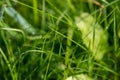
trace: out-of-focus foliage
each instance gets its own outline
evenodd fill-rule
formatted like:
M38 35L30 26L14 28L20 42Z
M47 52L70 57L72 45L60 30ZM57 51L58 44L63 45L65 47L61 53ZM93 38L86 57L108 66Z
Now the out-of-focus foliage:
M101 60L106 52L108 47L108 41L107 43L108 39L108 34L98 23L94 18L94 17L87 13L82 13L84 12L80 13L80 16L78 16L75 18L76 22L76 24L78 28L82 33L82 38L86 46L91 50L92 50L92 54L96 60Z

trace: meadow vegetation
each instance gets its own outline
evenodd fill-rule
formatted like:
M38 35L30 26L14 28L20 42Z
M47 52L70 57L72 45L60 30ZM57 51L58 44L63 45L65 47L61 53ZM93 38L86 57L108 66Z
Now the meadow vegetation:
M120 0L0 0L0 80L71 80L67 77L73 76L77 76L79 80L83 79L84 80L120 80L120 21Z

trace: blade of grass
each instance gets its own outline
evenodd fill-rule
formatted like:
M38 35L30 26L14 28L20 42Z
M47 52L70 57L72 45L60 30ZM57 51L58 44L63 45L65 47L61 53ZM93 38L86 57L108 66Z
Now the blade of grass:
M2 55L9 69L13 80L17 80L17 78L14 74L11 68L10 62L8 60L5 54L0 47L0 52Z
M38 1L37 0L33 0L33 8L34 18L34 22L35 26L37 26L39 22L39 18L37 9L38 5Z
M68 5L71 9L73 13L77 11L76 10L73 4L72 5L72 0L67 0Z
M117 38L117 34L116 21L116 15L114 11L114 26L113 30L114 34L114 52L117 58L117 53L116 53L118 49L118 43Z
M21 53L21 57L22 56L27 53L33 52L44 53L48 53L42 50L28 50L28 51Z
M13 58L14 60L13 56L12 52L13 54L12 46L10 44L10 43L6 37L4 32L2 30L1 32L2 37L1 35L1 37L3 40L5 44L6 50L8 55L8 59L11 61ZM11 58L11 56L12 56L12 57Z
M67 40L66 50L65 59L65 63L66 69L64 71L64 78L65 80L68 76L67 73L69 68L68 67L70 63L69 62L70 55L72 54L71 50L70 46L71 48L71 45L72 41L71 41L73 37L73 29L70 27L68 27Z
M5 31L11 32L12 31L21 33L23 36L24 42L25 40L25 35L23 31L19 29L11 28L0 28L3 30L7 30ZM17 35L16 33L15 35Z
M114 54L116 58L118 54L117 50L118 52L118 45L119 41L118 43L117 33L116 22L116 15L114 11L114 27L113 25L114 29L113 27L114 37ZM118 80L117 74L116 76L115 74L114 80ZM114 67L115 67L115 71L117 71L117 67L116 69L117 64L115 64ZM116 61L117 61L117 60L116 59Z
M52 46L50 53L49 54L49 58L47 66L46 71L44 78L44 80L47 80L48 70L49 70L52 57L53 53L54 45L55 45L54 40Z
M42 15L42 30L46 29L45 28L45 0L42 0L42 12L43 10Z
M117 76L118 76L118 73L114 71L107 66L103 65L99 63L94 62L96 63L93 64L97 65L102 68L105 69L105 70L110 72Z

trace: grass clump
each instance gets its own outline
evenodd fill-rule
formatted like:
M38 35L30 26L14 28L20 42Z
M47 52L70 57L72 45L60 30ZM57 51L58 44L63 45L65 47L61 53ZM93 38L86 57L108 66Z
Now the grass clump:
M120 75L120 63L119 65L120 57L119 45L120 39L120 27L119 29L120 10L119 6L120 2L119 0L104 0L100 1L94 0L62 0L64 1L58 0L1 0L0 3L0 79L3 80L34 80L69 80L73 79L82 80L80 79L89 80L119 80L120 78L119 73Z

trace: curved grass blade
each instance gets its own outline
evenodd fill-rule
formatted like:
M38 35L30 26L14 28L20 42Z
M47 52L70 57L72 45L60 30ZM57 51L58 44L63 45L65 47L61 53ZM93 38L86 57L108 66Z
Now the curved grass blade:
M5 31L12 32L10 31L14 32L18 32L22 34L23 36L24 42L25 40L25 35L23 31L19 29L11 28L2 28L2 30L7 30ZM14 33L11 34L15 36L17 35L19 37L18 35L20 34Z
M7 33L16 39L21 39L23 36L24 42L25 40L25 34L22 30L13 28L10 28L7 24L2 21L0 21L0 28L1 26L0 30L5 30L9 32ZM20 32L21 34L22 35L19 34ZM18 32L18 33L17 34L17 32Z

